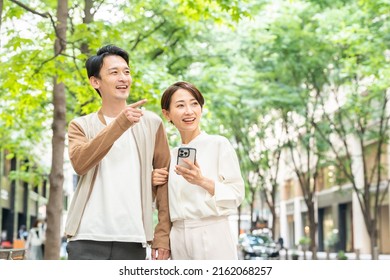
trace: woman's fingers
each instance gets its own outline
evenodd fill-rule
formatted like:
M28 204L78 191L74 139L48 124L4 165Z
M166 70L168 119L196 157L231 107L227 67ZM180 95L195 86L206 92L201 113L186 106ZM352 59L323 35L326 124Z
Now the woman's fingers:
M168 180L168 174L167 168L162 168L160 169L154 169L152 172L152 185L155 186L165 184Z

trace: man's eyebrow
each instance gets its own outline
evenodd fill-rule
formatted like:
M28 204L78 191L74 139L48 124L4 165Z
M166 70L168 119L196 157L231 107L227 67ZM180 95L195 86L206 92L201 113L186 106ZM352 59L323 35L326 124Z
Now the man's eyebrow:
M113 70L117 70L120 68L115 66L107 69L108 71ZM129 70L130 70L130 67L125 67L122 69Z

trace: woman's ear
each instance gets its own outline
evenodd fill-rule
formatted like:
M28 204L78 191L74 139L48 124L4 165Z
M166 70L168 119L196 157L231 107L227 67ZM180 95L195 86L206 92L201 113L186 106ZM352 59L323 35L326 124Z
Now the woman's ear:
M169 116L169 111L165 109L162 109L162 112L165 118L168 122L171 122L171 120Z

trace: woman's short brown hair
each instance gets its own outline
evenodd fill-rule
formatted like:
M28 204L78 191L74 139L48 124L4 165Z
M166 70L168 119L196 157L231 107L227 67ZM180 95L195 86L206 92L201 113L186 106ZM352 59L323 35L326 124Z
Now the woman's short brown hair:
M163 94L161 100L161 108L166 110L169 111L170 104L171 102L172 96L177 90L182 89L186 90L191 93L192 96L197 100L201 107L202 109L204 104L204 99L202 93L192 84L188 82L182 81L180 81L173 84L166 89Z

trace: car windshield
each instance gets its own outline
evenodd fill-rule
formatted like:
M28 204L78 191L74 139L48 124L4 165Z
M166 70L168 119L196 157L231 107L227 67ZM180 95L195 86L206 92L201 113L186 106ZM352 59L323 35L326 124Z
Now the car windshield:
M270 239L266 236L256 235L248 235L247 237L250 245L267 245L271 243L272 243Z

